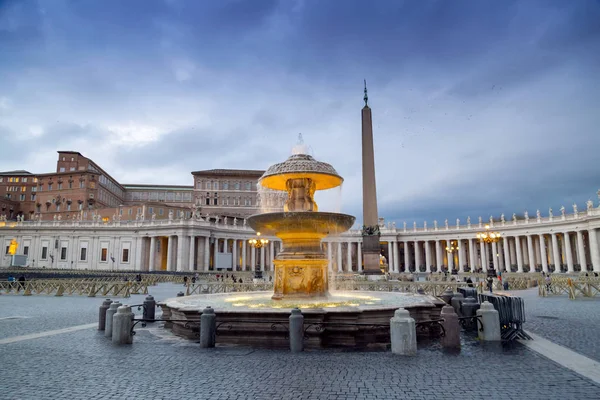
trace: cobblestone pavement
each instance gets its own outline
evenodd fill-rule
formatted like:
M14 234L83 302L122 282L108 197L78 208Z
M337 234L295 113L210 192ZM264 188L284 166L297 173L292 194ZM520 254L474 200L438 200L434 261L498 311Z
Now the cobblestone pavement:
M432 344L420 346L418 355L412 358L394 356L389 352L309 351L296 355L282 350L258 350L236 347L221 347L203 350L197 344L173 336L158 325L139 330L131 346L115 346L94 329L84 330L1 345L0 399L217 399L449 399L589 399L600 398L600 386L517 344L505 349L496 345L482 345L470 338L465 338L461 353L449 353ZM1 316L16 315L6 311L8 305L15 305L15 299L29 301L18 310L25 316L37 316L24 320L0 320L0 337L17 336L9 326L27 321L28 328L21 331L29 333L94 322L102 298L63 297L59 312L44 313L49 297L22 297L0 296ZM157 298L171 297L180 289L174 285L168 284L153 288Z
M539 297L537 287L524 291L515 291L511 294L525 298L526 316L527 320L524 326L526 330L536 333L558 344L569 348L596 361L600 361L600 343L598 331L600 327L600 298L579 298L570 301L567 296Z

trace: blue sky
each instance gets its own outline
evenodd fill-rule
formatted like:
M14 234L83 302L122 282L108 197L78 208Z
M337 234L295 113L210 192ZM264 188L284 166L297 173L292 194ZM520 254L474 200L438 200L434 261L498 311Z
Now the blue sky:
M489 0L386 1L232 0L212 1L144 0L64 1L0 0L0 170L24 169L45 173L55 168L56 150L76 150L95 160L122 183L192 184L190 171L214 168L264 168L287 157L300 131L316 158L331 163L345 179L340 209L361 219L360 117L363 79L367 78L373 114L380 216L399 222L417 223L482 217L542 212L578 203L581 210L600 186L597 159L600 143L600 2L596 0L493 1ZM322 209L339 207L336 193L322 196Z

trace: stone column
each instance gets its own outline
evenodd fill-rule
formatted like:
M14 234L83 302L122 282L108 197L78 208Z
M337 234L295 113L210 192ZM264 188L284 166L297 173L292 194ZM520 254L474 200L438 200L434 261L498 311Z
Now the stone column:
M572 253L571 240L570 236L568 232L564 232L563 235L564 240L563 241L565 246L565 250L567 262L568 272L573 274L574 270L573 256Z
M415 261L415 267L417 272L420 272L421 258L421 251L419 243L420 242L416 240L414 241Z
M266 250L265 246L262 246L260 249L260 267L261 271L265 271L265 250Z
M583 235L582 231L577 231L576 236L577 234L577 250L578 248L577 255L578 262L581 266L581 271L586 271L587 273L587 263L585 251Z
M600 272L600 256L596 230L593 228L588 230L589 234L590 250L590 254L594 272Z
M333 265L332 258L332 242L327 242L327 252L328 266L328 270L329 272L333 272L333 270L332 263Z
M155 265L156 245L156 237L151 235L150 240L150 246L149 263L148 270L150 271L154 271L156 270Z
M136 257L134 262L135 262L136 267L135 269L140 271L144 270L143 265L143 258L142 253L143 243L143 237L139 236L138 236L136 240ZM77 261L79 257L75 256L75 263L79 262ZM77 249L79 246L78 244Z
M194 235L191 235L189 239L189 265L188 270L195 270L196 258L195 260L196 238Z
M250 246L250 262L251 264L250 269L251 271L255 271L256 267L256 249L252 246Z
M270 242L269 251L269 267L270 271L274 271L274 260L275 256L274 247L274 242L272 241Z
M204 252L203 257L204 271L207 272L209 271L210 263L210 238L209 236L205 236L204 245Z
M472 273L475 269L477 265L477 260L474 242L474 239L468 239L469 251L469 268Z
M219 238L214 237L216 238L214 239L213 258L213 270L216 271L218 266L219 266L217 260L218 255L219 251Z
M540 248L541 260L542 268L543 272L547 273L548 271L548 264L547 259L548 261L547 255L545 241L544 235L540 233L539 238Z
M488 268L487 262L488 264L486 249L484 241L480 242L480 249L481 255L480 253L481 263L481 267L484 272L486 272Z
M397 240L393 242L394 258L394 272L398 273L400 272L399 267L399 249L398 242ZM359 242L359 246L360 248L360 244Z
M357 255L358 253L357 262L357 269L360 273L361 272L363 271L362 262L362 242L359 241L357 244Z
M552 233L551 236L552 243L553 257L553 262L555 269L554 273L560 272L561 261L559 251L557 238L556 233Z
M435 242L436 248L436 265L437 271L441 271L441 270L443 263L443 258L441 244L440 240L436 240L436 244Z
M343 272L342 259L342 244L341 242L337 242L337 256L338 272Z
M498 247L496 242L492 242L492 255L493 267L496 272L500 271L499 270L498 255Z
M531 235L526 235L527 241L527 247L528 257L530 268L530 273L535 272L536 265L535 260L535 255L533 247L533 240Z
M508 237L504 236L503 239L504 262L504 270L508 272L511 272L511 267L510 250L509 248L510 246Z
M393 264L394 260L393 253L393 246L392 241L388 241L388 261L387 259L388 267L388 271L393 271Z
M429 242L427 241L424 242L425 248L426 270L427 274L428 273L432 272L431 271L432 260L431 259L432 254L431 253L431 247Z
M452 252L448 252L447 250L447 256L448 264L447 266L449 271L451 272L454 268L454 253ZM445 243L447 243L447 247L450 247L451 243L451 240L449 240Z
M238 258L237 255L238 240L237 239L233 239L232 252L232 271L237 271Z
M464 272L465 258L465 250L463 240L458 240L458 264L459 262L458 270L460 273Z
M352 272L353 271L352 262L352 242L348 242L347 245L347 270L348 272Z
M176 270L179 271L184 271L188 269L183 265L184 263L184 259L183 255L184 251L184 236L182 235L178 235L177 238L177 252L176 263L177 261Z
M409 272L410 261L409 258L409 253L408 242L406 241L404 241L404 254L405 268L405 272Z
M247 254L246 240L244 238L242 241L242 265L241 267L242 271L247 271L247 264L246 260Z
M167 271L172 271L174 270L173 265L172 258L173 260L173 238L170 234L168 237L167 254Z
M515 236L515 247L516 251L517 267L517 272L522 273L523 271L523 259L521 249L520 237L519 236Z
M503 247L503 243L499 242L497 243L498 259L498 265L499 271L502 271L504 267L504 258Z

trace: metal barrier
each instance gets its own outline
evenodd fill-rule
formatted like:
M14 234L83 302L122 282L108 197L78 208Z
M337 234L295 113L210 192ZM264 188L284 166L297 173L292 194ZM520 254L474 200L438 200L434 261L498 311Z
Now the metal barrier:
M123 297L128 298L132 294L148 294L148 284L143 282L125 282L119 281L68 279L57 279L55 280L34 280L21 282L17 281L16 282L0 281L0 294L21 294L25 296L36 295L52 295L56 296L71 295L84 295L90 297L94 297L98 295L104 296Z
M573 300L577 297L593 297L600 296L600 278L591 276L581 276L577 278L559 277L553 276L548 284L545 280L540 280L538 291L539 296L544 297L555 295L568 295L569 299Z
M479 293L479 300L481 304L485 301L490 302L499 313L502 341L511 341L518 338L521 339L532 339L523 330L523 325L526 321L524 300L519 297L506 296L502 295L497 295L486 293Z

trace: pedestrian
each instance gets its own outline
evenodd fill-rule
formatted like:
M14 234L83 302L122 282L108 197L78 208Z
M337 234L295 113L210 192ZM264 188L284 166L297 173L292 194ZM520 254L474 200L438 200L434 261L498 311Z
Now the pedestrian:
M184 276L183 280L184 282L184 286L187 286L187 282L188 280L187 276Z
M487 285L490 293L494 292L493 291L493 278L490 276L488 276L487 279Z
M471 278L472 277L468 277L466 281L467 282L467 286L470 287L474 287L473 282Z

